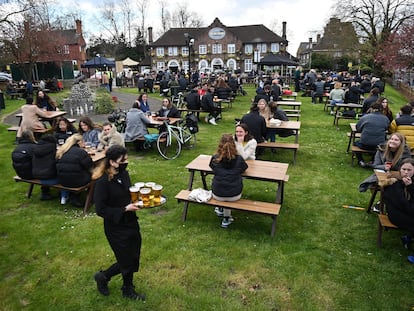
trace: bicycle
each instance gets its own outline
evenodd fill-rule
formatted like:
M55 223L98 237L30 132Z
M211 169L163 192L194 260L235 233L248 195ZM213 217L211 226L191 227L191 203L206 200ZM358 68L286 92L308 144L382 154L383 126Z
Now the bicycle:
M168 120L165 120L164 123L166 130L159 135L157 141L157 147L158 151L163 158L170 160L177 158L180 154L183 147L189 149L193 148L196 144L196 135L190 131L186 124L181 125L170 125Z

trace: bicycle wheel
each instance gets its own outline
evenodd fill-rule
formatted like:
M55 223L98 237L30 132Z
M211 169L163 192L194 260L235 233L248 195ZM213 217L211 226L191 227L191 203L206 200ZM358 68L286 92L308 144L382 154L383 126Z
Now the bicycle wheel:
M190 132L188 129L184 129L183 132L184 148L189 149L191 149L195 147L196 143L196 135L191 133Z
M168 132L164 132L159 135L159 136L157 140L157 147L158 151L162 157L168 160L170 160L174 159L178 157L181 151L181 144L177 138L174 134L170 135Z

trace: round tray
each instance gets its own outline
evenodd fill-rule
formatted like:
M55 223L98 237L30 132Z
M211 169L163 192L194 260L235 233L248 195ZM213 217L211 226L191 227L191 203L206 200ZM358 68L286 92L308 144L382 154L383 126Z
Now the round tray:
M161 200L160 204L155 205L146 207L144 207L142 201L137 201L139 202L137 204L139 208L143 208L143 209L158 207L163 205L167 202L167 198L163 195L161 196Z

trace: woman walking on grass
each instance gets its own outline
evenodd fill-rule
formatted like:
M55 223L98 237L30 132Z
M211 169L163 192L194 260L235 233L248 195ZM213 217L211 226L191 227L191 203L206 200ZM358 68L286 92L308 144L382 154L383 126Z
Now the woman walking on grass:
M109 296L109 291L108 284L112 277L121 273L123 280L122 293L125 298L136 300L145 300L145 295L137 293L134 288L133 281L133 274L139 270L141 243L140 227L136 217L137 206L131 203L129 188L131 184L129 174L126 170L127 164L127 150L123 147L119 145L113 145L106 152L106 160L94 171L93 178L97 179L95 187L94 200L96 207L96 213L104 219L104 229L106 237L114 253L116 260L117 261L105 270L97 272L94 277L97 284L97 288L100 293L105 296Z

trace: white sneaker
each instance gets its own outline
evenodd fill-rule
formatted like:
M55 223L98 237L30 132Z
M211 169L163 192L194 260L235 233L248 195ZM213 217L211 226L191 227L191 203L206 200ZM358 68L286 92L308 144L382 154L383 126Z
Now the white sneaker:
M61 205L65 205L68 201L68 197L66 197L62 196L61 199Z
M211 118L209 121L209 123L213 125L217 125L216 121L215 123L215 118Z
M234 220L232 217L226 217L224 218L223 219L221 225L222 228L228 228L229 224L230 226Z
M222 217L224 214L223 208L217 207L215 207L214 211L218 217Z
M204 119L207 124L209 120L207 115Z

